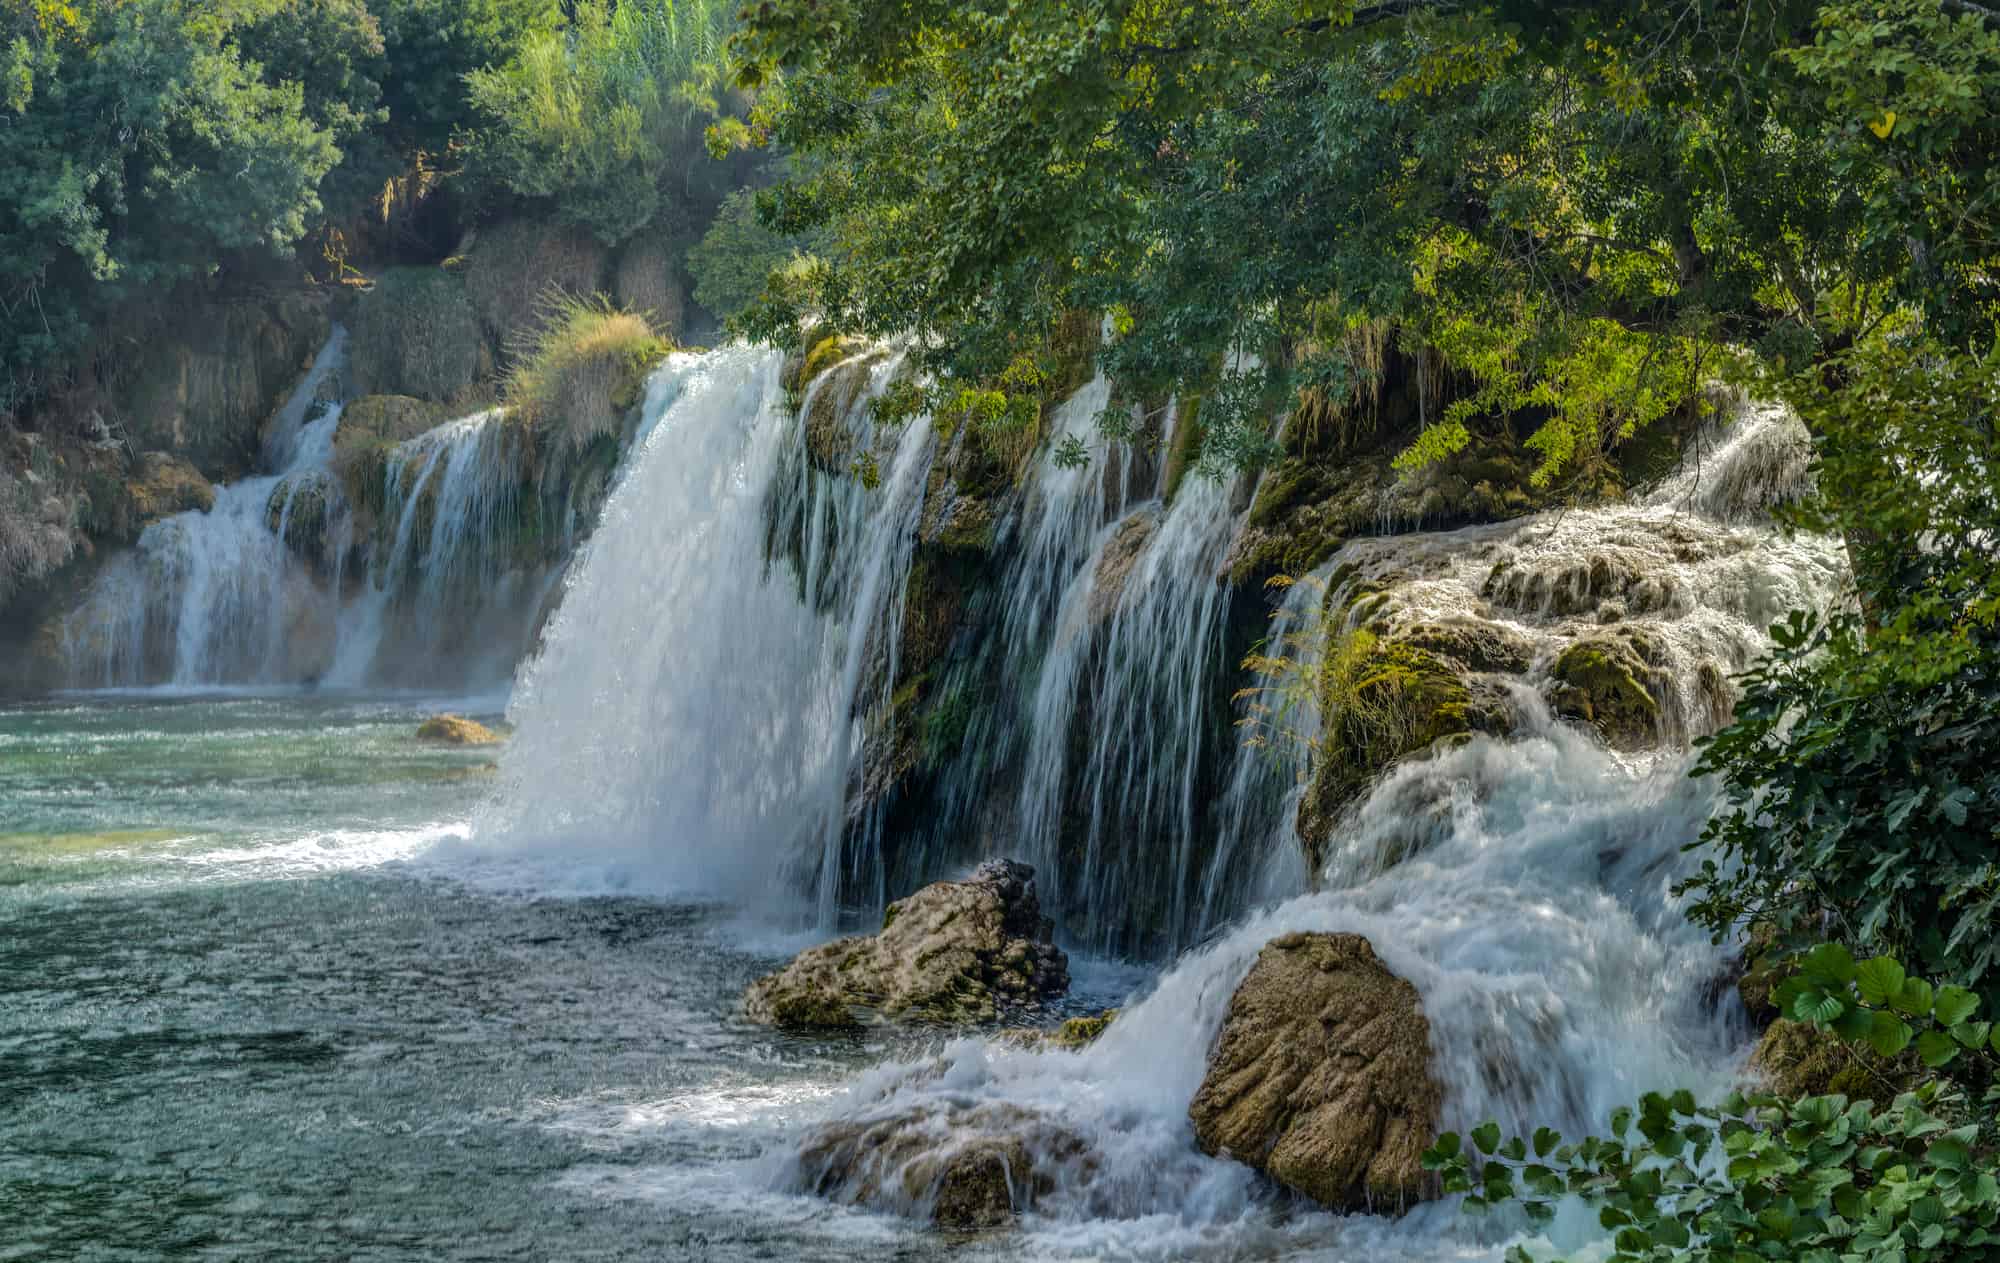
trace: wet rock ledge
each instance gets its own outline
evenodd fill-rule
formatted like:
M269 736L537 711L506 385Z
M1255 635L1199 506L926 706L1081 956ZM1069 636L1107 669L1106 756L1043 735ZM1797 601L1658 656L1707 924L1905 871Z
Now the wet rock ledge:
M959 1024L991 1023L1003 1010L1061 996L1068 990L1067 956L1051 942L1052 923L1041 915L1030 866L1006 860L989 860L965 880L934 883L889 906L880 933L843 939L807 950L780 971L756 980L745 993L744 1012L751 1020L785 1029L853 1029L878 1020L909 1020Z

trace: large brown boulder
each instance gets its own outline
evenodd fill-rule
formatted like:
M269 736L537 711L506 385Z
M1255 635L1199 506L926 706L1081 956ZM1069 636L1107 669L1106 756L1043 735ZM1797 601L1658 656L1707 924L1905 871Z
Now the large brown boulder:
M1055 1187L1056 1176L1063 1168L1092 1161L1082 1139L1039 1114L1014 1106L985 1104L929 1111L913 1110L877 1119L832 1121L809 1134L800 1148L796 1180L800 1191L849 1204L926 1219L948 1230L1003 1228Z
M994 1021L1002 1007L1032 1003L1062 995L1068 988L1067 957L1050 940L1052 924L1041 916L1030 867L1005 860L986 861L968 880L935 883L889 906L879 934L844 939L804 951L782 970L752 983L743 1006L751 1020L785 1028L849 1029L871 1018L900 1018L962 1024Z
M1342 933L1292 933L1269 942L1231 1000L1207 1074L1189 1109L1199 1144L1209 1154L1231 1156L1334 1209L1396 1214L1439 1191L1422 1168L1419 1155L1436 1140L1442 1091L1430 1070L1429 1028L1416 989L1381 964L1365 937Z

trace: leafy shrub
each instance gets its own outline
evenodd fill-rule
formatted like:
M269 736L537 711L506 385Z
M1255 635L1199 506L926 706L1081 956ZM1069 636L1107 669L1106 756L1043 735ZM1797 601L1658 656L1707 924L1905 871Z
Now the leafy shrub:
M1424 1157L1425 1168L1441 1173L1446 1191L1464 1193L1469 1211L1516 1203L1535 1224L1553 1220L1557 1200L1574 1195L1598 1210L1600 1224L1613 1234L1613 1261L1672 1260L1700 1263L1765 1259L1834 1263L1850 1260L2000 1260L2000 1174L1996 1174L1992 1110L2000 1089L1985 1088L1978 1110L1969 1101L1991 1079L2000 1040L1972 992L1908 977L1899 961L1884 956L1858 963L1838 945L1823 945L1804 957L1800 974L1780 987L1779 1004L1797 1020L1890 1056L1914 1042L1926 1064L1947 1075L1895 1096L1886 1107L1836 1094L1786 1101L1767 1095L1734 1094L1715 1106L1698 1105L1691 1093L1645 1094L1637 1108L1614 1111L1609 1135L1570 1144L1548 1128L1502 1143L1497 1125L1487 1121L1469 1134L1478 1157L1458 1134L1445 1134ZM1516 1246L1509 1259L1529 1263L1529 1249Z
M1820 494L1789 511L1801 527L1845 531L1861 608L1793 616L1774 630L1774 653L1744 678L1735 723L1706 744L1697 772L1719 774L1729 799L1701 839L1711 855L1685 889L1696 896L1689 915L1721 934L1740 926L1768 926L1786 947L1835 936L1863 949L1896 952L1943 981L2000 991L2000 762L2000 581L2000 503L1992 481L2000 463L2000 350L1974 357L1915 340L1894 342L1846 360L1830 385L1816 372L1789 382L1788 392L1815 432Z
M646 372L672 348L641 314L618 310L606 300L551 295L540 330L517 356L505 386L506 401L521 421L557 432L560 441L553 446L560 452L580 450L598 437L617 432L623 413L637 402Z
M716 0L627 0L614 6L602 0L578 0L567 28L531 34L504 65L475 70L467 78L472 100L485 121L474 148L475 163L492 180L525 197L556 199L556 212L613 245L654 221L664 206L663 181L696 165L703 125L718 110L710 88L720 75L715 68L730 10Z

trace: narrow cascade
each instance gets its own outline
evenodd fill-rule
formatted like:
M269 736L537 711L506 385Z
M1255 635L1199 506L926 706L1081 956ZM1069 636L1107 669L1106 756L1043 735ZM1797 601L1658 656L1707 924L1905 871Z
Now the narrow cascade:
M65 648L75 684L126 687L161 679L178 687L289 682L308 672L315 636L333 621L332 597L293 559L282 536L302 487L324 480L341 407L330 399L343 358L346 333L337 327L275 419L266 438L263 461L273 472L218 488L212 509L183 512L146 527L133 550L111 562L64 624ZM280 497L278 532L271 525L274 493Z
M270 426L261 462L268 472L218 488L212 509L182 513L147 526L134 548L109 562L63 625L70 684L87 687L283 686L485 688L508 681L551 600L577 529L579 481L565 480L561 503L523 503L528 436L496 409L454 420L397 444L385 454L379 506L357 506L337 469L344 331L338 328Z
M1067 470L1043 458L1036 467L1000 590L1002 680L1023 682L977 719L938 796L942 809L923 852L932 872L964 859L966 837L978 838L981 853L1020 855L1041 871L1043 898L1070 939L1100 951L1162 955L1183 947L1239 908L1235 872L1208 893L1188 877L1216 859L1207 783L1232 756L1223 647L1230 597L1219 572L1238 523L1231 482L1188 475L1168 503L1164 462L1125 443L1113 443L1089 467ZM1054 435L1093 441L1110 389L1100 378L1058 408ZM1177 410L1169 405L1159 450L1170 449Z
M1095 545L1063 593L1035 695L1019 808L1019 829L1026 852L1048 880L1052 899L1091 946L1108 951L1130 946L1134 919L1150 922L1171 951L1204 927L1191 881L1207 822L1201 792L1205 762L1229 737L1217 728L1215 706L1228 592L1218 575L1235 527L1227 481L1190 477L1169 508L1152 499L1097 533Z
M395 682L399 662L431 663L457 653L485 653L482 678L506 679L520 646L516 637L467 635L469 628L490 628L523 608L536 609L557 572L553 568L529 567L526 572L508 568L502 533L518 510L521 461L518 433L501 423L504 413L489 410L451 421L397 445L387 457L382 516L385 530L359 594L343 604L337 647L326 683L354 687L374 680ZM395 645L394 654L384 654L385 642Z
M934 439L923 421L877 434L868 403L897 366L890 356L870 368L868 386L836 420L850 447L876 461L879 478L859 479L817 467L804 430L814 397L795 415L780 382L781 356L758 348L733 347L699 356L676 354L649 384L641 437L510 711L520 731L502 761L502 789L474 825L481 854L551 861L572 885L706 892L760 904L804 893L812 921L830 928L844 899L881 900L879 858L844 843L867 715L893 677L901 595Z
M1776 410L1746 409L1703 457L1642 502L1462 530L1352 542L1285 603L1279 630L1313 656L1363 627L1385 640L1421 627L1483 628L1532 646L1518 669L1488 673L1512 712L1507 732L1475 732L1393 763L1335 817L1312 892L1249 913L1209 944L1184 956L1082 1053L1024 1050L1002 1042L957 1041L935 1062L881 1067L826 1107L840 1124L907 1118L1017 1118L1031 1168L1018 1177L1046 1190L1025 1227L1064 1250L1112 1239L1170 1254L1251 1222L1322 1245L1335 1236L1351 1257L1436 1257L1463 1225L1448 1203L1394 1221L1288 1216L1246 1166L1199 1154L1186 1114L1235 987L1272 937L1297 930L1358 932L1422 995L1449 1129L1494 1117L1509 1131L1601 1129L1610 1110L1653 1088L1719 1091L1737 1068L1750 1030L1725 979L1730 946L1686 922L1671 889L1692 862L1683 852L1715 808L1715 786L1689 778L1688 738L1723 720L1700 680L1703 662L1733 671L1768 645L1764 629L1789 607L1826 608L1841 598L1846 578L1839 542L1775 530L1767 509L1803 489L1798 423ZM1664 695L1659 741L1622 753L1582 723L1557 718L1548 699L1559 649L1611 629L1660 645L1663 678L1690 683ZM1222 816L1270 822L1267 794L1292 778L1290 772L1224 791ZM794 1151L779 1145L765 1159L773 1188L796 1187ZM1299 854L1289 815L1267 844ZM1294 736L1310 746L1323 722L1308 715Z

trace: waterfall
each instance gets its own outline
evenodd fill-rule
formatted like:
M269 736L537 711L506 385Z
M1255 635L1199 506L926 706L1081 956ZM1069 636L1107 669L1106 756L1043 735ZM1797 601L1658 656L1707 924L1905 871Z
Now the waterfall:
M263 684L291 680L310 669L315 633L332 620L327 596L294 561L283 540L301 484L324 473L340 416L340 405L325 398L342 364L346 332L337 326L303 379L274 418L265 440L264 462L275 471L218 488L212 508L182 512L146 527L133 550L111 562L64 625L64 640L77 683L110 686L133 685L158 677L181 688L229 683ZM276 532L270 523L273 494L282 496Z
M1736 670L1768 645L1765 628L1789 607L1824 608L1841 598L1846 574L1837 541L1782 532L1768 523L1768 508L1802 491L1797 423L1776 410L1746 409L1703 460L1637 502L1467 529L1355 541L1287 597L1272 636L1308 656L1360 621L1393 632L1454 618L1502 630L1532 645L1527 667L1499 679L1515 715L1508 735L1475 734L1392 764L1338 817L1314 891L1271 902L1176 961L1083 1052L1026 1050L1003 1041L956 1040L935 1060L877 1068L824 1108L836 1124L919 1118L948 1144L953 1119L976 1119L1022 1139L1031 1170L1017 1176L1048 1190L1024 1222L1022 1253L1082 1251L1109 1240L1136 1254L1173 1256L1218 1241L1262 1240L1272 1250L1331 1246L1329 1257L1483 1257L1449 1202L1421 1208L1400 1221L1298 1214L1240 1163L1200 1154L1187 1115L1234 989L1267 941L1294 930L1362 933L1388 967L1418 988L1430 1026L1432 1067L1445 1091L1444 1127L1461 1130L1490 1117L1515 1134L1548 1125L1576 1137L1646 1090L1723 1091L1738 1069L1750 1031L1725 980L1731 951L1686 921L1671 888L1697 862L1683 852L1715 809L1716 787L1690 778L1687 738L1721 721L1691 690L1669 699L1668 741L1642 753L1618 753L1582 725L1557 720L1544 696L1560 646L1616 623L1657 639L1674 678L1700 676L1705 662ZM1284 761L1238 761L1218 814L1271 853L1264 863L1297 873L1298 838L1270 807L1295 777ZM764 1175L773 1188L798 1188L795 1150L779 1145L765 1156ZM1570 1250L1597 1235L1596 1225L1561 1220L1551 1235ZM1317 718L1303 715L1295 735L1309 746Z
M474 826L483 855L555 861L570 884L717 894L760 905L804 890L811 919L829 927L844 899L880 900L878 861L864 852L851 871L841 859L866 714L894 674L899 602L934 439L922 420L878 435L866 400L895 370L892 358L870 370L869 389L837 420L856 450L877 457L882 473L877 483L819 470L779 380L780 355L762 349L733 347L703 355L677 355L649 382L641 437L572 578L539 658L526 671L510 710L520 732L502 760L502 790Z
M496 409L454 420L395 445L386 455L380 507L365 511L351 503L335 455L344 409L339 386L346 333L338 326L269 426L260 460L266 472L218 488L212 508L181 513L147 526L132 549L113 557L62 624L71 685L113 687L289 686L483 688L506 681L529 645L576 530L578 487L567 483L567 503L524 505L529 437ZM532 526L562 520L561 540L523 549Z

